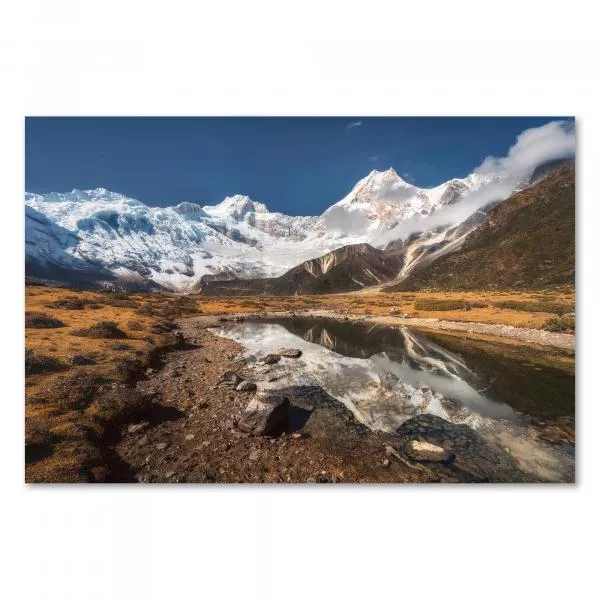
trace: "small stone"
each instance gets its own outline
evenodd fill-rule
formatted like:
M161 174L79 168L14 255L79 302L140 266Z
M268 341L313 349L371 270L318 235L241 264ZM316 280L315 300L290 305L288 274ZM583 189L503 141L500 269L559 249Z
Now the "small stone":
M290 437L293 439L300 439L304 436L302 434L298 432L295 432L290 435Z
M220 376L218 382L217 380L217 385L224 383L228 383L233 385L234 387L238 385L243 379L239 374L232 370L227 370Z
M254 450L253 453L252 451L248 457L249 462L250 461L256 461L260 458L261 454L261 451L259 450Z
M281 360L281 356L280 356L276 354L268 354L260 361L264 364L269 365L277 363Z
M302 351L300 349L294 348L282 348L277 351L278 355L282 357L291 358L298 358L302 355Z
M237 391L250 392L254 391L258 388L257 387L256 383L249 381L246 381L246 380L239 383L236 388Z
M137 432L147 427L149 423L147 422L142 422L135 424L129 425L127 429L128 433L132 434Z
M151 376L154 372L154 369L150 368L149 368L147 369L146 369L145 373L147 376Z
M194 439L195 435L193 434L187 434L185 437L186 440L189 441Z
M165 479L169 479L175 475L175 471L169 471L164 474Z
M391 461L387 458L383 460L382 465L383 467L387 468L391 465Z
M454 453L445 449L441 446L437 446L428 442L413 440L406 445L406 453L413 459L421 461L430 461L441 462L445 464L451 463L455 457Z
M158 450L162 450L166 448L168 444L163 442L156 444L155 447Z

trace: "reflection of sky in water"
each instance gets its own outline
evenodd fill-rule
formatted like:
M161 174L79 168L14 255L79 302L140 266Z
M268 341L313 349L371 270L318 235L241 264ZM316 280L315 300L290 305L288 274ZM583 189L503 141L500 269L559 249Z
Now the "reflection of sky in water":
M540 446L519 415L507 405L487 397L483 392L484 385L459 356L453 354L423 336L404 328L394 332L394 343L378 353L371 343L362 357L342 355L332 349L338 349L349 354L360 352L360 342L350 348L324 327L317 326L304 330L303 337L293 334L280 324L244 322L230 323L213 331L217 334L235 340L247 348L246 355L259 357L283 347L300 348L303 354L299 359L282 359L280 363L270 366L269 374L259 375L262 366L256 364L259 389L273 389L295 385L317 385L344 404L359 421L375 431L392 432L410 417L425 413L437 415L451 422L469 425L489 440L510 449L514 456L521 459L524 469L551 479L559 479L563 469L568 468L555 450Z
M402 330L404 345L402 357L393 359L386 352L376 353L366 359L344 356L317 343L313 343L291 333L279 324L249 322L226 326L220 334L233 339L245 346L250 354L260 355L275 351L284 346L301 348L303 354L300 359L286 359L271 368L271 375L281 375L280 379L270 383L261 383L262 388L276 388L291 385L319 385L331 395L343 402L362 422L374 430L393 431L407 419L421 413L435 414L453 422L466 422L476 427L481 417L512 419L515 415L510 407L490 399L478 391L467 379L476 381L476 377L459 358L407 330ZM331 335L325 328L319 331L319 340L328 345L335 345Z

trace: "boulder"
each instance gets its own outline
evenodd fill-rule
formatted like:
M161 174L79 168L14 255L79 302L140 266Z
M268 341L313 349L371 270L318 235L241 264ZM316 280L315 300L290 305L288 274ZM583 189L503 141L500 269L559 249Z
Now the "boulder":
M260 392L250 401L237 425L240 430L255 435L268 435L278 433L282 428L288 418L289 399L285 396L271 392Z
M277 363L281 360L281 356L280 356L276 354L268 354L262 359L261 363L268 365Z
M302 351L300 349L294 348L282 348L277 351L278 355L282 357L291 358L298 358L302 355Z
M250 381L245 380L241 382L236 386L236 390L239 391L246 392L250 392L254 391L258 388L257 387L256 383Z
M445 464L451 463L455 457L454 453L443 448L425 441L412 440L406 444L405 452L408 456L419 461L428 461L441 462Z
M514 483L524 481L533 481L529 475L521 471L510 454L505 451L502 447L487 440L466 424L456 424L431 414L421 414L404 422L395 432L407 442L414 441L427 442L432 445L441 447L448 452L456 453L456 457L453 461L453 467L464 471L460 477L462 481L497 482L507 482Z

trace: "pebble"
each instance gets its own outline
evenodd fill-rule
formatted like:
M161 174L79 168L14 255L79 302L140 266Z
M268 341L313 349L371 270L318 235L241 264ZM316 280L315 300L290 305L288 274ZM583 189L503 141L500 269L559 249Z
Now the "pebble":
M189 441L189 440L193 440L195 436L194 434L189 434L185 436L185 439Z
M249 392L254 391L258 388L257 387L256 383L250 381L244 380L237 385L236 390L239 391Z
M280 361L281 359L282 358L278 355L274 354L267 354L262 360L261 362L266 365L269 365L274 364Z
M148 426L148 422L143 422L141 423L140 423L129 425L127 429L128 433L132 434L143 429Z
M161 450L165 449L166 448L168 444L163 442L162 442L155 445L156 449Z
M294 348L280 348L282 349L278 350L277 354L283 357L292 358L298 358L302 355L302 351L300 349Z

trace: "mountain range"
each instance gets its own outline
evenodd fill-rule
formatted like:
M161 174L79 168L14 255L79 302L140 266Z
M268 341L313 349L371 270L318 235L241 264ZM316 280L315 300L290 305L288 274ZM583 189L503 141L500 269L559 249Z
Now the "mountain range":
M349 193L319 216L292 216L269 211L265 205L242 195L228 197L214 207L186 202L169 207L150 207L139 201L102 188L61 193L25 194L26 216L26 275L31 278L97 287L153 289L183 292L274 294L315 293L358 289L391 281L401 281L461 247L469 235L484 223L489 210L515 191L521 190L548 173L541 171L528 174L526 179L512 180L506 176L473 174L429 189L418 188L402 179L393 169L372 172L357 183Z

